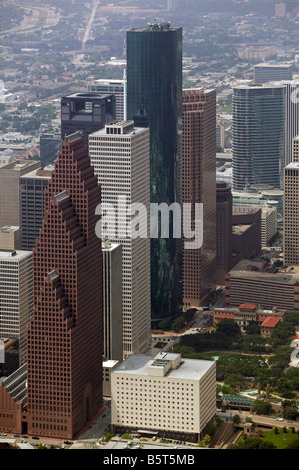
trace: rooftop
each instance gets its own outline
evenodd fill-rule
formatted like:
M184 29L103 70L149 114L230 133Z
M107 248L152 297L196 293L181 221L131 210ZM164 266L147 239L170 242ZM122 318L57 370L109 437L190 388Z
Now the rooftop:
M177 354L160 353L156 356L146 355L132 355L116 366L113 373L134 375L151 376L149 368L155 367L155 362L160 360L164 361L173 360L173 359L177 360ZM177 369L171 369L168 374L168 378L194 380L200 380L204 375L215 363L214 361L210 361L190 359L182 359L182 361Z
M279 322L280 321L279 318L273 316L269 316L271 317L266 318L261 325L261 327L267 327L274 328Z

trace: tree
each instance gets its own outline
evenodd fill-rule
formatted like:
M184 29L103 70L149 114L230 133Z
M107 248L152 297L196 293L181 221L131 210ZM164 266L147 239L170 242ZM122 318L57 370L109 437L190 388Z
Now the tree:
M174 321L171 326L172 329L176 332L180 331L183 327L185 324L185 320L183 316L181 316L174 320Z
M276 426L274 429L274 433L277 434L279 433L278 429Z
M233 423L235 424L239 424L241 420L240 416L237 414L233 416Z
M211 440L211 436L207 434L206 434L203 439L199 444L199 447L207 447L208 444Z
M107 432L105 436L105 441L107 442L111 441L110 440L113 436L113 434L109 432Z
M217 325L217 333L221 333L225 335L227 337L233 338L242 334L239 326L237 322L231 319L221 319Z
M261 331L260 323L255 321L250 321L247 327L246 328L246 334L249 335L260 335Z
M261 400L256 400L253 405L252 407L252 411L253 411L260 415L270 415L273 411L271 404L269 402Z

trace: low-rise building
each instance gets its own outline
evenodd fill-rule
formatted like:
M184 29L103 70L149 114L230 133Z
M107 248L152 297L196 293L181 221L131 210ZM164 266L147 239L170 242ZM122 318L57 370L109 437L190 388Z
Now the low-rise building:
M276 328L279 323L280 320L276 317L274 316L270 316L263 321L261 325L261 336L266 337L270 337L274 329L275 328Z
M279 309L275 307L271 308L273 309L266 310L255 304L248 303L244 303L237 307L215 307L214 309L213 322L215 326L222 319L231 319L235 320L238 324L242 332L246 332L246 327L253 321L261 323L261 327L264 322L270 318L274 319L273 318L277 319L277 323L285 320L286 310Z
M145 355L132 355L127 357L125 361L119 363L111 373L111 424L114 432L148 430L157 432L162 436L167 436L182 440L198 441L203 429L215 414L216 410L216 362L190 359L182 359L181 354L166 353L162 352L155 356Z

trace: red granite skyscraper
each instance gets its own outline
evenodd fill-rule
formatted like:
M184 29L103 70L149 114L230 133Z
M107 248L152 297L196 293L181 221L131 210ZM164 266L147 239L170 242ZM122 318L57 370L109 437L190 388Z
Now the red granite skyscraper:
M27 408L28 434L66 438L70 439L76 436L102 405L102 374L101 365L103 349L102 330L102 314L101 241L96 237L95 228L98 218L95 214L95 208L100 202L100 189L89 160L88 153L81 135L77 133L66 138L62 143L61 150L45 195L45 218L34 252L34 312L28 330L27 387Z

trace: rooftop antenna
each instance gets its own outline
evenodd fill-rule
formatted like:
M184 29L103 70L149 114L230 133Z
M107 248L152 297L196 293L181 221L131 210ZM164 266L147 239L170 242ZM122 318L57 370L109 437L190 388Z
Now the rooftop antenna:
M124 66L123 74L124 86L124 120L127 121L127 83L126 64L126 35L124 34L123 52Z

